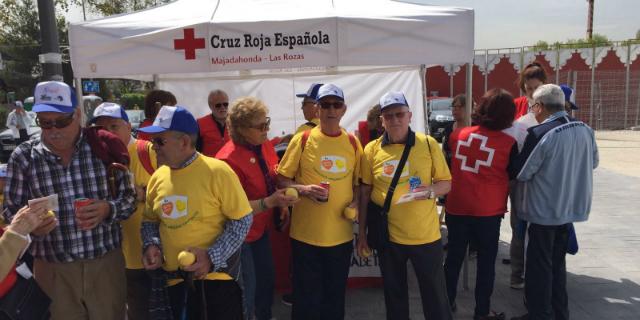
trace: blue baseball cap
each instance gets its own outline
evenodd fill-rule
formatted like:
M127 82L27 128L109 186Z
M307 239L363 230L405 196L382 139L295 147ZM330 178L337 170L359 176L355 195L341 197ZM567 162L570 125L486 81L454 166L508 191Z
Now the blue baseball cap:
M323 98L326 97L330 96L334 96L344 101L344 96L343 92L340 88L335 85L331 84L323 84L318 90L318 92L316 97L316 101L318 101Z
M302 93L296 94L297 97L302 98L309 98L315 100L317 100L318 90L324 84L320 83L313 83L311 85L306 93Z
M569 85L562 84L560 86L565 96L565 101L569 103L571 107L572 110L576 110L579 109L575 103L575 90L568 86Z
M128 116L122 107L118 104L109 102L106 102L101 104L94 110L93 114L93 118L91 119L91 123L95 123L99 117L108 117L112 118L121 119L127 122L129 122Z
M197 122L193 115L186 109L180 106L162 106L152 125L150 126L138 129L139 131L152 134L159 133L170 130L182 132L188 134L197 134L199 130Z
M42 112L48 112L71 113L75 111L77 104L75 92L73 88L63 82L55 81L49 81L45 82L41 82L36 85L34 92L34 103L32 110L37 113Z
M384 110L386 108L394 106L409 106L403 93L401 92L387 92L380 98L379 103L381 107L381 110Z

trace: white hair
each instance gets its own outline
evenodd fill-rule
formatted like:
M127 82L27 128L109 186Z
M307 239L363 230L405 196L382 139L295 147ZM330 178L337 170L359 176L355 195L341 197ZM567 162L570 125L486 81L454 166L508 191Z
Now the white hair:
M532 95L534 102L538 102L542 104L544 108L548 111L559 111L564 110L565 102L565 96L560 86L553 84L545 84L538 87Z

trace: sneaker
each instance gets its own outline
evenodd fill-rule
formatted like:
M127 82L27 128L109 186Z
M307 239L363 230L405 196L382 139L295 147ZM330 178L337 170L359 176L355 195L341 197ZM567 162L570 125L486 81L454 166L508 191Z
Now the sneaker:
M525 282L523 281L519 282L511 282L510 284L510 288L518 290L520 290L524 289L525 285Z
M293 295L290 293L286 294L283 294L281 300L284 305L291 306L293 305Z

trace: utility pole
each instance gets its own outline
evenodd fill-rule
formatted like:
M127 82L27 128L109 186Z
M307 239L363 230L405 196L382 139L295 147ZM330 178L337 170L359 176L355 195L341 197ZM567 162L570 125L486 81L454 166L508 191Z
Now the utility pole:
M53 0L37 0L40 26L40 32L42 41L41 52L39 56L39 61L42 65L43 74L42 76L42 80L50 80L63 81L62 70L62 57L59 50L59 46L56 21L55 16L55 9Z
M586 37L588 41L592 41L593 29L593 21L594 5L594 1L596 0L586 0L589 4L588 12L587 31Z

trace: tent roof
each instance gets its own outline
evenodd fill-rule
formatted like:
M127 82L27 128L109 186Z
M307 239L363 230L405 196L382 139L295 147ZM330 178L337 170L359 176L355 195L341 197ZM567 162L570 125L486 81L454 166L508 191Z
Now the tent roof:
M473 9L412 4L387 0L180 0L151 9L90 21L70 24L71 59L76 76L88 78L161 75L165 74L310 67L413 65L421 64L467 62L473 58Z

